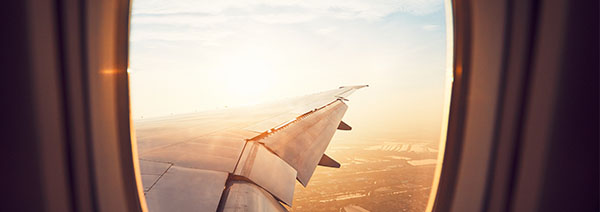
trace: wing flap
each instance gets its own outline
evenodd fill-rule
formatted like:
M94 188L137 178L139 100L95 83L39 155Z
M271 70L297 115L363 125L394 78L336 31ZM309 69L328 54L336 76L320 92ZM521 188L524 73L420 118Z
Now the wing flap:
M261 144L252 141L247 144L234 173L234 175L246 177L252 182L258 185L286 204L291 206L293 198L295 180L297 171L276 155L272 153Z
M332 103L318 110L300 117L295 121L268 136L258 140L289 164L297 170L297 178L302 185L306 186L312 175L340 122L342 117L347 109L347 105L339 100L337 100Z
M252 211L272 211L287 212L287 210L272 196L262 188L254 184L243 181L230 181L227 186L224 193L224 197L219 206L219 211L229 212Z

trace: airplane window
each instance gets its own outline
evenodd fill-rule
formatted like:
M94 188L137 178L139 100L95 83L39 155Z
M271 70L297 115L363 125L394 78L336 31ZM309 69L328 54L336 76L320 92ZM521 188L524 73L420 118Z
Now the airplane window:
M443 0L416 1L412 0L382 1L189 1L134 0L132 10L130 48L130 84L133 120L136 131L144 190L150 212L195 205L170 206L160 200L168 197L185 202L185 189L193 186L194 179L223 179L211 186L202 186L208 190L213 189L216 196L195 202L212 202L212 207L228 207L221 196L233 194L236 180L248 182L290 211L425 211L432 191L443 145L451 81L450 58L452 50L448 3ZM293 201L286 203L287 196L263 184L268 175L243 175L240 163L252 143L266 149L265 164L277 163L297 181L285 188L293 189ZM295 164L306 158L304 152L316 152L321 163L313 172ZM344 120L330 134L326 124L319 125L319 120L340 120ZM322 162L327 158L315 149L324 143L325 153L333 162ZM346 112L337 112L332 103L348 105ZM285 141L280 147L269 146L269 142ZM185 187L168 187L185 181ZM160 191L175 191L167 194L154 194ZM291 137L276 136L287 132ZM354 85L370 85L366 87L347 87ZM300 137L308 142L298 144ZM293 145L292 150L279 150ZM296 156L287 158L289 151Z

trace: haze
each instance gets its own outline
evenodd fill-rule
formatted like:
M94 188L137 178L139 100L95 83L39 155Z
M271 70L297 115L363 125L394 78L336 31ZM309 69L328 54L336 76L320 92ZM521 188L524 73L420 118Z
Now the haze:
M446 46L443 1L315 1L177 1L135 0L133 10L130 47L131 93L134 119L239 106L303 95L336 88L341 85L370 84L369 88L363 89L350 96L349 107L344 120L352 126L351 140L345 139L349 134L335 135L331 145L342 142L370 142L393 141L434 143L438 141L442 118L445 75L445 60Z

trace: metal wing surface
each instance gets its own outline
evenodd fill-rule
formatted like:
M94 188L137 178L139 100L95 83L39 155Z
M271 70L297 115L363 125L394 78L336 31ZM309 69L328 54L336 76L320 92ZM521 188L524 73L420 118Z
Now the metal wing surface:
M152 211L287 211L280 203L291 206L296 179L306 187L317 165L340 167L334 160L323 154L337 129L346 130L352 129L341 120L347 108L346 97L356 90L368 86L345 86L337 89L266 104L233 109L179 115L135 121L142 179L148 207Z

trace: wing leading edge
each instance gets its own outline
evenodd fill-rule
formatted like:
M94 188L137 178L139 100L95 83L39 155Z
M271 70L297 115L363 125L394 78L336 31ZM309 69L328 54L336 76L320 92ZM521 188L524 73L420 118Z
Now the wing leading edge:
M337 89L288 100L288 102L252 107L252 109L213 114L203 113L140 121L137 128L142 178L148 205L151 211L189 211L201 209L205 211L287 211L279 202L291 206L293 198L295 180L299 181L303 186L307 185L316 167L320 162L335 167L337 162L323 154L337 129L349 130L341 120L347 108L346 97L356 90L366 86L344 86Z

